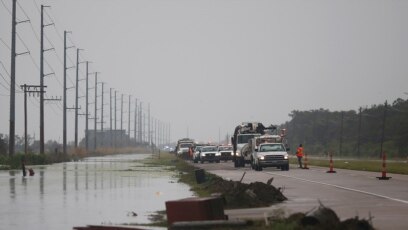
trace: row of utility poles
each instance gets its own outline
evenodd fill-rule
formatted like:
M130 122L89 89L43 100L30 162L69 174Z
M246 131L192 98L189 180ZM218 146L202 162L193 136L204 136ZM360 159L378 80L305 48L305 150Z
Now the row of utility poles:
M67 46L67 35L71 33L70 31L64 31L63 89L63 153L67 155L67 110L74 110L75 114L74 137L74 148L78 149L78 130L79 116L85 116L85 147L87 151L91 150L89 137L90 132L89 127L89 120L94 120L93 135L93 151L97 148L97 139L98 123L100 123L100 133L103 138L106 131L110 137L110 147L118 147L118 130L120 133L120 145L123 146L123 134L127 135L127 145L142 143L149 145L154 145L159 146L170 142L170 125L153 118L150 113L150 104L148 104L147 113L147 117L143 110L142 102L136 98L133 111L134 115L133 121L135 125L131 131L131 111L132 96L128 94L128 105L127 134L123 127L124 101L124 94L121 94L120 103L120 130L117 129L117 102L118 100L117 95L118 91L110 88L109 92L110 122L110 130L104 130L104 106L107 105L104 101L105 89L104 91L105 82L98 81L98 72L89 73L89 61L79 61L79 54L82 49L76 48L76 66L71 67L67 67L67 50L75 46ZM60 98L45 98L44 95L46 86L44 83L44 77L55 73L44 74L44 53L53 49L44 49L44 28L53 24L44 24L43 11L50 6L41 5L41 24L40 57L40 85L20 85L24 93L24 104L25 150L27 154L27 94L32 95L40 96L40 153L45 154L44 139L44 101L60 101ZM26 21L16 22L16 4L17 0L13 0L12 19L11 63L10 77L11 79L10 94L9 155L14 155L15 139L15 71L16 67L15 60L18 55L22 55L16 53L16 25ZM76 68L75 99L75 107L67 107L67 89L67 70L71 68ZM85 109L85 114L78 113L81 108L79 105L79 81L86 80ZM86 79L79 79L79 64L86 63ZM94 89L94 102L90 102L89 97L89 90ZM89 78L92 73L94 76L94 87L90 87L89 82ZM94 103L94 110L93 117L90 116L89 105ZM134 139L131 144L131 134L132 130ZM98 97L102 99L98 108ZM98 85L102 87L98 93ZM100 116L98 117L98 110L100 110Z

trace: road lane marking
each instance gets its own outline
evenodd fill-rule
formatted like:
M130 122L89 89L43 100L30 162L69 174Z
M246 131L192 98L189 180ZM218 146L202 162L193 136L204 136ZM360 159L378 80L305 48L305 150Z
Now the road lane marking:
M363 194L374 196L382 198L387 199L398 202L406 204L408 204L408 201L391 197L374 193L356 189L350 188L332 184L321 182L305 179L293 176L284 175L276 173L270 172L265 172L263 173L274 175L295 179L307 182L324 185L333 187L349 191L357 192Z

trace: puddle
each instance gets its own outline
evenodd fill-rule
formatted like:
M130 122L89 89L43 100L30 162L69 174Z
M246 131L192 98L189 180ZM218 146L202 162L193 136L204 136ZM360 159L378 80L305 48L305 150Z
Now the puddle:
M74 226L83 226L89 224L116 224L149 223L149 215L156 211L165 210L165 201L188 197L193 195L188 186L180 183L175 183L174 177L176 172L168 171L160 167L145 167L139 160L151 156L147 154L133 154L104 157L87 158L83 161L33 167L35 176L23 178L21 170L0 171L0 208L0 218L1 228L8 229L24 229L28 227L38 229L70 229ZM134 212L137 216L129 215Z

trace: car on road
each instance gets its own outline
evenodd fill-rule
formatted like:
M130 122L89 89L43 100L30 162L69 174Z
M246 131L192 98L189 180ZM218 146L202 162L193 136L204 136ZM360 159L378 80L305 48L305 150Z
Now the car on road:
M283 171L289 171L289 158L286 147L281 143L261 143L255 150L252 154L251 158L251 162L252 168L257 171L261 171L264 167L275 167L279 168Z
M228 145L220 145L222 146L218 146L218 151L220 154L220 160L229 161L227 160L232 160L233 154L233 150L232 146Z
M203 146L200 151L200 162L203 163L206 161L211 162L215 162L219 163L220 162L220 158L221 156L219 151L218 153L218 147L216 146Z

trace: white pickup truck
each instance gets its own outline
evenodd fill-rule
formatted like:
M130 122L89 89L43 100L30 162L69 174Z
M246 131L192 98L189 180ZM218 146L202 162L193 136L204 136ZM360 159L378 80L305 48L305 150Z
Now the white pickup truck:
M258 147L253 149L251 156L251 167L257 171L262 171L263 168L268 167L275 167L279 168L283 171L289 171L289 157L287 151L288 151L282 143L262 143L257 146Z

